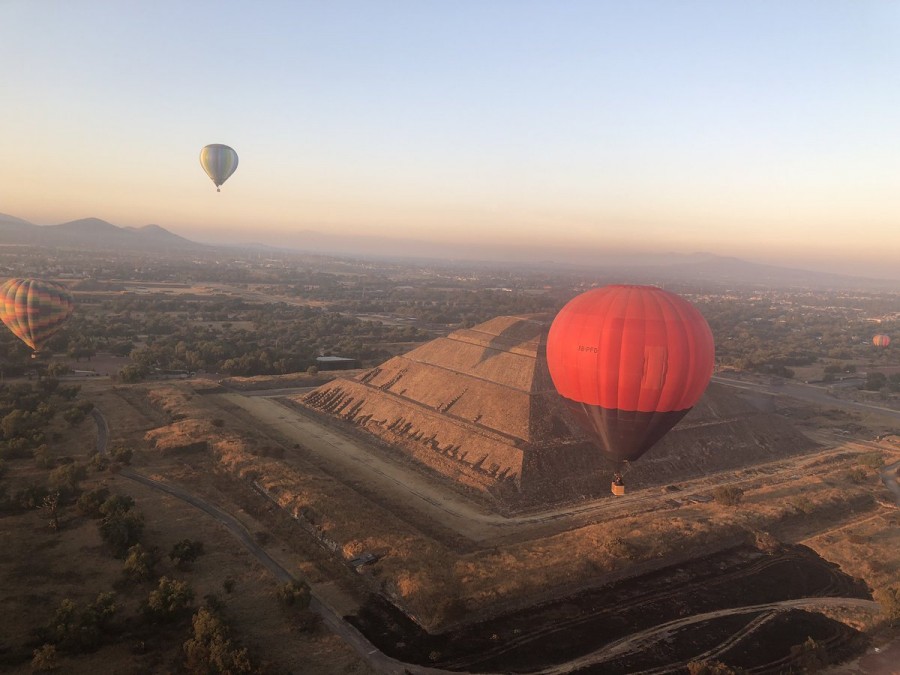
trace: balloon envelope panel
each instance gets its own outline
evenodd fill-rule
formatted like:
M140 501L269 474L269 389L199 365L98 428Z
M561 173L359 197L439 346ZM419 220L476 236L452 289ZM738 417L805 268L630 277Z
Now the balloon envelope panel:
M10 279L0 287L0 318L10 331L35 351L40 351L46 341L59 331L72 312L73 306L72 297L64 287L56 283L33 279Z
M605 452L616 459L635 459L663 436L701 397L710 379L714 364L714 341L707 322L695 307L679 296L655 287L622 285L592 290L573 299L560 311L550 328L547 343L547 361L554 384L583 427L596 438Z

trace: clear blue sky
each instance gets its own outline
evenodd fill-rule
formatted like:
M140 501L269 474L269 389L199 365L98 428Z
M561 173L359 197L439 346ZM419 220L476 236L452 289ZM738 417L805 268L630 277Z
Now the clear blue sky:
M499 249L508 244L539 250L598 250L703 251L851 271L893 269L900 246L900 3L855 1L631 2L431 1L306 2L79 0L3 0L0 14L0 211L44 225L93 215L123 226L156 223L193 239L302 244L302 231L408 238ZM196 160L206 143L228 143L241 155L239 169L218 195Z

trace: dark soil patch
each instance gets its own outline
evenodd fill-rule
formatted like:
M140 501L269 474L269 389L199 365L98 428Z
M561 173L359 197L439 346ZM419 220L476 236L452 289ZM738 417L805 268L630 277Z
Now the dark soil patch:
M793 660L813 657L832 663L844 660L863 647L869 641L864 635L843 623L819 614L800 610L792 610L780 614L716 658L729 666L745 668L755 673L784 673ZM814 655L803 654L805 644L810 637L816 644L820 652Z
M786 546L770 555L747 545L634 578L437 635L430 635L385 599L373 596L357 616L346 617L385 653L408 662L433 665L449 670L531 672L594 652L614 641L667 622L707 612L801 598L831 596L871 599L865 583L846 575L805 546ZM682 629L698 636L685 642L693 647L666 652L660 650L646 667L685 660L710 649L703 631ZM728 635L750 619L745 613L741 619L729 617L708 624L705 632ZM776 642L765 650L765 663L788 657L789 646ZM637 666L625 664L623 672ZM829 625L825 638L834 631Z
M699 622L681 629L668 638L634 651L621 658L597 664L575 671L580 675L627 675L656 667L662 664L676 664L690 662L696 656L713 650L732 636L745 628L762 613L755 613L733 615L714 620Z

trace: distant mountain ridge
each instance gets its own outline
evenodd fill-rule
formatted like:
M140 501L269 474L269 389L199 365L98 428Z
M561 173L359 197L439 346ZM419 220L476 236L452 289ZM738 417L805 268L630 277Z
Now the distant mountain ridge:
M140 227L120 227L98 218L85 218L56 225L40 226L6 214L0 214L0 244L82 248L101 251L154 251L161 252L173 250L188 251L211 250L212 247L195 242L175 234L158 225L153 224Z
M156 224L139 227L120 227L98 218L90 217L55 225L40 226L10 215L0 213L0 245L23 245L119 252L152 252L160 254L222 254L239 250L256 254L312 254L345 259L350 258L426 264L460 264L577 271L595 273L600 281L639 283L664 283L670 281L716 282L783 287L833 288L896 291L900 288L900 280L878 279L769 265L708 253L661 253L629 254L558 250L546 250L526 256L524 249L441 244L423 241L392 239L375 235L350 236L310 231L285 233L279 246L256 243L233 244L200 243L175 234Z

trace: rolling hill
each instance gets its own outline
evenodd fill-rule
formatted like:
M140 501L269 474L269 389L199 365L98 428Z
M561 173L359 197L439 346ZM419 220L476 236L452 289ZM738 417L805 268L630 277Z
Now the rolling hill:
M40 226L6 214L0 214L0 244L82 249L105 251L196 251L209 250L213 247L198 243L172 233L158 225L148 225L138 228L117 226L97 218L85 218L56 225Z

